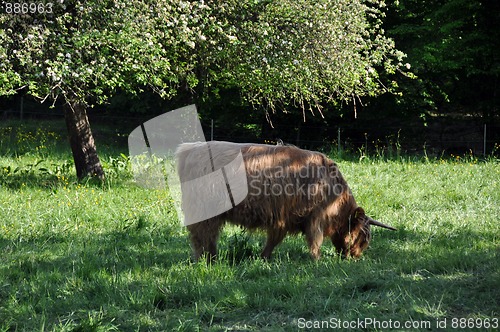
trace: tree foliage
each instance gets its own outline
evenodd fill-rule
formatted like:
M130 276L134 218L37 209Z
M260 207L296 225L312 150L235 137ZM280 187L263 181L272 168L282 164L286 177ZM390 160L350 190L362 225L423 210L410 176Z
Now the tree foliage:
M21 86L26 86L31 94L43 100L63 96L88 101L90 97L102 102L117 88L135 93L148 86L166 97L171 96L181 86L202 94L213 91L210 87L221 86L238 87L246 98L254 104L273 106L280 103L317 104L326 100L348 99L355 95L377 95L384 90L378 79L378 70L393 72L401 63L402 53L395 51L393 41L385 36L381 24L384 2L376 0L363 1L297 0L273 1L269 0L189 1L73 1L56 5L53 14L3 15L1 19L2 65L3 69L1 93L12 93Z
M398 64L392 61L401 61L402 54L394 51L393 41L384 36L380 24L381 14L379 6L383 6L383 2L343 1L290 1L270 2L258 15L255 20L241 19L241 40L236 49L239 54L244 54L248 61L236 63L236 78L244 90L249 92L251 100L258 102L265 101L271 105L277 100L286 103L291 100L302 106L307 103L317 104L326 100L348 99L355 95L377 95L383 90L378 80L378 69L385 65L385 70L393 72Z
M142 1L66 1L55 7L52 14L13 15L3 15L1 19L2 26L3 64L8 70L7 74L15 77L14 84L4 85L0 88L2 93L13 93L14 87L27 87L28 93L42 100L49 98L54 100L61 96L86 102L90 96L99 101L104 101L117 87L133 92L150 83L159 89L165 89L167 83L176 79L175 67L170 66L176 58L161 46L171 40L170 35L162 35L157 32L150 4ZM162 36L162 43L157 41Z
M216 91L220 87L238 87L244 98L255 106L274 109L278 106L286 106L293 104L302 108L314 106L320 107L321 103L350 99L354 96L377 95L387 90L379 80L379 71L393 73L401 64L404 55L396 50L393 41L385 36L381 24L385 5L383 1L332 1L328 0L242 1L233 0L222 3L217 1L190 2L190 14L201 19L192 28L197 38L193 40L189 54L190 63L194 66L188 77L192 77L198 95Z

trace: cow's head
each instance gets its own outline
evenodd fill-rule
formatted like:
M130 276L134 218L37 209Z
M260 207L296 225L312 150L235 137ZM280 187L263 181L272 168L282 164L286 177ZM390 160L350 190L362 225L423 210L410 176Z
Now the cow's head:
M337 232L334 233L331 238L336 250L344 257L352 257L356 258L360 256L363 251L368 245L371 238L370 225L374 225L393 230L396 230L393 227L386 225L367 216L362 208L358 207L349 216L348 221L338 228Z

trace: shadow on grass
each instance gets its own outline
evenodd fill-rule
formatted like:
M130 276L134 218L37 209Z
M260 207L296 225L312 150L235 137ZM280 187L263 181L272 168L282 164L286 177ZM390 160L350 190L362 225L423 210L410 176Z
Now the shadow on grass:
M7 188L13 190L27 189L56 190L62 188L80 185L82 186L102 189L106 189L112 187L117 187L130 184L132 178L130 174L123 175L122 173L112 172L114 170L106 169L105 168L106 178L104 182L94 178L88 177L78 180L75 174L69 174L65 173L61 174L55 174L36 172L29 172L4 175L0 174L0 187ZM0 164L0 172L2 171Z
M13 241L0 237L0 244L4 257L0 270L0 316L4 317L3 330L23 330L39 328L43 322L47 326L83 326L89 322L89 312L99 316L101 324L115 325L126 330L142 328L179 328L185 323L204 328L227 328L245 323L256 329L272 326L296 327L298 318L313 319L339 318L344 320L369 317L398 320L422 319L431 320L446 317L497 317L500 305L498 247L483 245L472 247L474 240L493 241L495 236L463 229L454 237L404 230L376 237L371 247L360 261L342 260L328 247L332 245L325 240L322 260L314 262L309 259L303 237L290 238L277 248L273 259L268 262L255 258L243 258L236 263L224 258L213 265L190 262L190 250L186 234L181 234L175 226L152 230L139 223L106 233L86 234L73 233L41 236L34 239ZM230 250L233 243L230 237L222 237L221 250ZM252 257L261 246L252 246ZM146 322L133 317L147 316Z
M377 251L387 250L393 257L386 266L391 270L399 272L397 286L404 285L409 297L421 297L421 302L413 309L427 318L450 317L498 317L500 305L500 266L498 238L498 234L486 230L478 232L465 227L452 232L446 231L435 233L400 229L392 240L382 241L377 246Z
M154 286L175 265L189 265L189 249L185 237L181 237L168 228L156 230L154 234L144 229L137 229L134 225L131 229L80 236L76 234L39 236L34 239L18 239L14 241L0 237L0 246L4 257L0 267L0 314L3 318L0 324L0 330L33 330L41 325L29 325L38 318L39 322L46 321L50 325L59 323L63 325L69 322L76 325L86 320L88 312L107 307L113 312L120 308L151 310L155 309L153 301L155 290Z
M69 183L60 177L55 175L27 174L9 174L8 176L0 177L0 185L3 187L14 190L18 190L25 187L32 189L48 189L60 187L63 187Z

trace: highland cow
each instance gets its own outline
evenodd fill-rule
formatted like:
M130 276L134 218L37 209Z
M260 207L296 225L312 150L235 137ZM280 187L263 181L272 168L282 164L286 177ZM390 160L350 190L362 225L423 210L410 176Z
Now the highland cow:
M205 175L230 162L241 152L243 158L248 192L242 201L223 213L209 219L187 225L196 260L207 252L209 260L215 258L217 251L217 241L221 230L226 221L250 230L260 229L267 231L267 242L260 256L266 259L270 258L274 248L289 234L304 233L312 258L317 260L320 256L320 250L324 237L329 237L338 252L344 257L359 257L370 241L370 224L394 230L394 228L372 219L366 215L364 210L358 206L347 184L335 163L322 153L304 150L293 146L275 146L259 144L242 144L218 141L181 144L177 150L178 170L181 183ZM199 205L200 196L195 194L181 185L183 210ZM230 186L225 176L228 191ZM230 188L234 191L239 188Z

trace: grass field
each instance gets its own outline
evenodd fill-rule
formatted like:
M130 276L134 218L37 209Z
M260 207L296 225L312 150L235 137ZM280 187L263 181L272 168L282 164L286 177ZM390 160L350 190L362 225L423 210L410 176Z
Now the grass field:
M234 330L257 331L290 331L320 327L351 327L355 330L435 330L464 330L471 327L494 328L500 326L500 164L494 157L485 162L468 156L434 159L402 158L392 161L366 157L360 161L337 161L358 202L371 216L398 228L396 232L374 228L372 244L360 260L342 260L335 253L331 244L325 240L319 262L311 261L303 237L288 237L276 250L269 262L251 256L258 253L264 237L260 234L246 234L235 228L226 228L220 242L221 260L213 265L190 262L190 248L186 230L178 223L171 201L165 192L138 188L132 181L123 143L126 134L99 128L94 130L108 180L104 185L76 181L62 123L7 123L0 125L0 319L0 331L215 331Z

